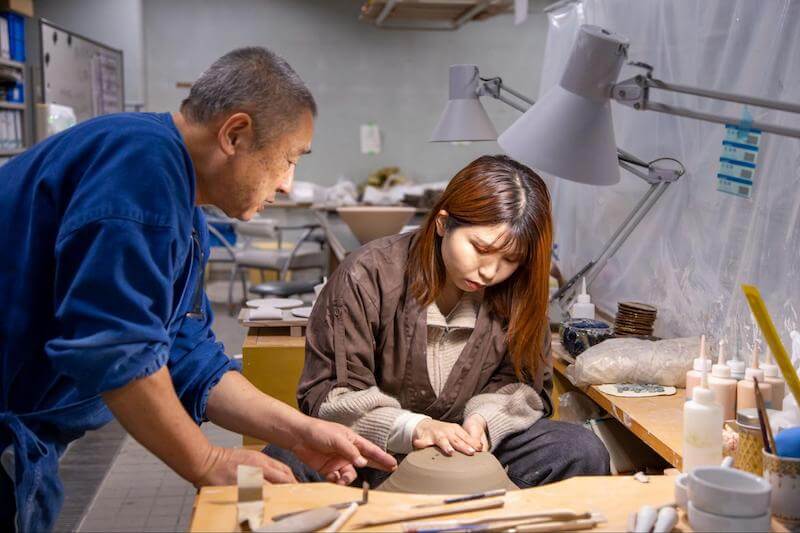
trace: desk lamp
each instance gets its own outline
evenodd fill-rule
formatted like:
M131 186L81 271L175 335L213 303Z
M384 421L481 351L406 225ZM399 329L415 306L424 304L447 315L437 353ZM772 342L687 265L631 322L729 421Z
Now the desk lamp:
M529 166L564 179L591 185L614 185L620 180L619 166L650 184L649 189L606 243L600 253L564 284L550 299L559 317L565 317L583 276L590 285L610 259L672 183L686 172L681 162L669 157L646 162L616 147L610 104L610 99L638 110L649 110L724 124L740 124L740 120L651 101L650 89L669 91L796 113L800 113L800 105L667 83L652 77L652 67L643 63L629 63L645 71L621 82L616 81L627 56L629 45L627 38L593 25L582 25L559 83L546 92L537 103L503 84L502 78L480 78L477 65L454 65L450 67L451 97L455 78L458 98L470 101L469 108L474 117L487 116L479 101L480 96L491 96L523 112L522 116L497 138L499 145L508 155ZM458 115L465 104L451 105L451 100L444 111L430 141L493 140L486 125L475 118L466 120ZM800 129L751 121L745 127L800 139Z

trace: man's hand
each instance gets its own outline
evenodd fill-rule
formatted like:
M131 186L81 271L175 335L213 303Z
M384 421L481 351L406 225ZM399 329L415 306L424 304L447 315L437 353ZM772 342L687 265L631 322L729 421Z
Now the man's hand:
M413 436L413 445L416 450L436 445L445 455L451 456L455 450L468 455L473 455L480 447L480 440L474 437L458 424L448 423L430 419L426 419L417 424Z
M271 483L293 483L297 482L291 470L287 465L269 457L260 451L236 448L224 448L215 446L211 448L207 462L208 468L198 479L192 480L196 487L211 485L235 485L237 481L237 465L246 465L260 467L263 472L264 479Z
M356 474L354 466L359 468L367 466L387 471L393 471L397 466L396 460L378 447L344 426L309 417L306 424L302 425L296 444L290 449L299 459L322 475L329 481L347 486L355 480Z
M489 451L490 449L487 434L487 424L485 420L481 415L473 414L466 418L462 426L467 433L472 437L480 442L481 446L476 450L481 451Z

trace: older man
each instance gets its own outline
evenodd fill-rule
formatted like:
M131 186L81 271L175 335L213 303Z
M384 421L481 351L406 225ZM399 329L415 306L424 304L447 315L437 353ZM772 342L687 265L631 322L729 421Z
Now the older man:
M348 483L355 478L354 467L371 463L386 470L395 467L394 459L342 426L309 418L258 391L240 375L211 332L212 313L200 283L208 253L208 234L199 204L215 204L229 216L247 220L273 200L277 191L289 191L298 159L310 151L316 105L308 89L284 60L263 48L244 48L223 56L201 75L177 114L115 114L87 121L45 141L10 161L0 172L0 302L0 442L4 468L0 470L0 522L5 530L51 530L63 499L57 461L70 441L116 417L131 435L194 485L234 483L237 464L260 465L268 482L293 482L292 473L285 465L256 451L219 448L209 443L198 426L203 420L286 447L333 482Z

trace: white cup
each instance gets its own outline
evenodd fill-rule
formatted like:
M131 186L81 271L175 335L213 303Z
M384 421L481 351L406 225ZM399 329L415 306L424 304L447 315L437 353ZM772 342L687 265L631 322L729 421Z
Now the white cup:
M770 484L762 478L753 474L732 468L716 467L699 467L689 472L688 498L696 508L707 513L728 517L760 517L769 511L771 488Z
M772 488L771 511L774 516L780 520L800 525L800 459L795 458L779 457L762 450L764 467L763 476Z

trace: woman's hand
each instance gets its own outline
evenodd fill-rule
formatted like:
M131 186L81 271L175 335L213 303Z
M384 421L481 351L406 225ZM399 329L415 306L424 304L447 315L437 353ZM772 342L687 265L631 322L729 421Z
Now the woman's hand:
M480 441L481 445L477 450L480 451L489 451L490 448L487 435L487 424L485 420L481 415L473 414L466 418L463 424L463 428L475 439Z
M480 440L473 437L463 428L457 424L443 422L431 419L427 419L420 422L415 428L412 442L415 449L420 449L436 445L445 455L450 456L456 450L467 455L473 455L480 447Z

